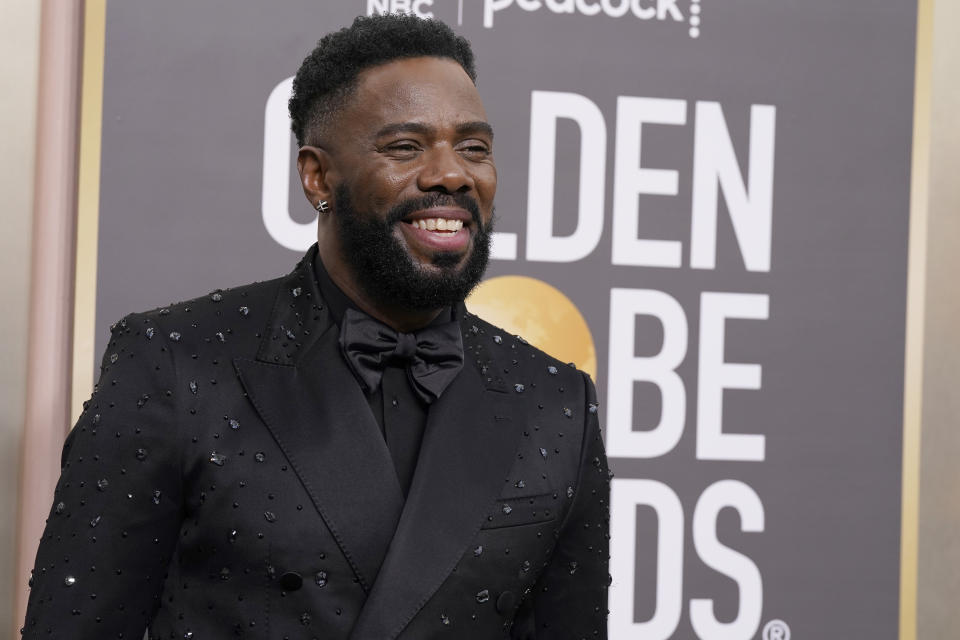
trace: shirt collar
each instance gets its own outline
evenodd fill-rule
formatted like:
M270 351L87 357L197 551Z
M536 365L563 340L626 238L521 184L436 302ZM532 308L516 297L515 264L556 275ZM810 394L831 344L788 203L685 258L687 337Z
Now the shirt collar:
M327 305L333 320L339 327L346 309L350 308L360 311L350 298L334 283L324 266L319 251L314 259L314 270L320 293Z

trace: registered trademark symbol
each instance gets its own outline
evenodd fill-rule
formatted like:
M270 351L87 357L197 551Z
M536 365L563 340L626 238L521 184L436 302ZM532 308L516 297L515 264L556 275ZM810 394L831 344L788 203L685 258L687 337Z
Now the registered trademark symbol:
M789 626L783 620L775 619L767 622L762 631L762 636L763 640L790 640L791 634Z

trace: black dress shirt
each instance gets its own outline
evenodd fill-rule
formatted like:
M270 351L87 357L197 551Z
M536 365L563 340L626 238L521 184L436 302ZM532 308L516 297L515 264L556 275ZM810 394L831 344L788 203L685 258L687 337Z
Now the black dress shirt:
M410 384L405 367L388 364L384 369L381 384L365 394L371 411L380 428L393 460L397 476L406 497L416 468L418 455L426 424L429 406L420 399ZM314 269L319 288L333 319L339 328L345 312L349 308L360 311L352 301L332 280L326 270L318 252L314 265ZM451 321L452 310L448 308L443 310L431 324Z

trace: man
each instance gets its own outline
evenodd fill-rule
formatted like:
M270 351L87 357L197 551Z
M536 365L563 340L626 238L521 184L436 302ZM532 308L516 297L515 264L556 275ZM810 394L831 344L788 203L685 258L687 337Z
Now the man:
M465 311L462 301L481 277L487 261L497 177L492 154L493 136L475 86L470 44L438 22L393 15L357 19L352 26L324 38L298 71L290 104L304 194L319 212L318 243L285 278L224 291L124 319L114 326L97 387L65 445L60 479L34 571L24 634L29 638L142 638L228 638L587 638L606 637L608 474L590 378Z

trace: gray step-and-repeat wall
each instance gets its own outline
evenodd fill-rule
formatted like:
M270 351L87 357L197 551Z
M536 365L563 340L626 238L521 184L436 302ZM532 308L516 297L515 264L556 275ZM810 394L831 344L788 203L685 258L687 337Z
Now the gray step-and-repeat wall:
M474 309L593 373L598 383L607 445L613 471L611 635L612 639L896 638L898 613L905 290L916 5L892 0L370 0L261 2L253 0L122 0L107 5L103 104L97 307L98 352L105 347L107 325L126 313L287 272L313 240L315 215L299 192L285 106L292 74L320 36L372 11L406 10L439 17L472 40L478 57L479 88L496 132L499 228L488 279L474 299Z

